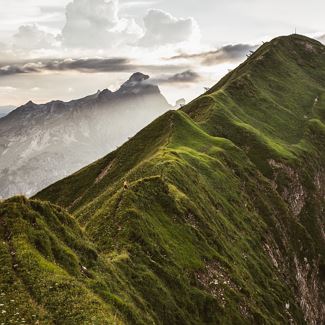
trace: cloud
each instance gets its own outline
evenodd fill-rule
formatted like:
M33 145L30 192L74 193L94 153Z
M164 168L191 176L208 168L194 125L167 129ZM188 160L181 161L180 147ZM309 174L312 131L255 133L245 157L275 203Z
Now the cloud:
M194 82L200 79L200 75L194 71L190 70L186 70L186 71L179 73L176 74L168 78L167 81L170 83L189 83Z
M121 58L98 58L74 59L70 58L68 59L46 60L36 60L32 62L25 62L14 64L8 64L1 66L0 64L0 76L6 76L18 74L39 73L49 71L76 71L86 73L98 73L121 72L132 72L136 70L144 70L153 72L160 71L163 69L173 71L180 68L180 66L170 65L146 65L138 64L127 58L119 57ZM183 78L181 74L173 76L178 76L179 79ZM183 75L184 80L187 78Z
M31 62L20 64L7 65L0 67L0 76L4 76L8 75L28 73L38 73L46 71L75 71L91 73L102 72L116 72L127 71L134 68L136 66L130 63L129 59L123 58L116 58L108 59L95 58L91 59L74 59L52 60L45 61Z
M325 44L325 34L321 36L316 39L318 40L324 44Z
M162 84L166 83L170 84L177 83L193 83L201 79L201 76L196 72L191 70L187 70L180 73L177 73L173 75L165 75L151 80L151 82L157 83L158 84Z
M63 12L64 14L64 7L59 5L46 5L42 6L42 4L39 8L41 12L42 13L46 13L44 14L51 13L61 13Z
M6 86L0 86L0 95L3 96L9 95L15 93L16 93L17 89L18 88Z
M54 35L43 30L36 24L29 25L23 25L19 27L18 32L14 36L14 47L20 49L26 50L37 49L41 49L54 48L57 43L56 37Z
M220 48L214 51L205 52L194 54L185 54L185 53L169 58L169 60L186 59L190 59L199 60L202 64L207 65L213 65L228 62L236 62L244 58L247 53L254 50L258 47L257 45L243 44L237 44L233 45L227 45Z
M178 18L162 10L150 9L143 18L143 28L136 21L136 17L126 13L126 8L154 5L158 0L141 0L122 2L118 0L70 0L66 7L43 5L39 7L42 16L47 17L48 28L44 27L44 21L42 26L35 24L21 25L14 36L12 50L21 57L60 56L57 51L72 51L85 54L85 50L90 55L101 55L104 50L118 51L124 53L132 49L141 52L145 46L150 52L154 47L160 49L164 47L171 52L175 47L184 49L197 45L200 38L200 32L197 22L192 18ZM62 30L55 31L56 35L53 34L51 24L62 20L62 7L65 12L65 23Z
M73 70L81 72L86 72L90 73L97 72L116 72L128 70L135 65L130 63L130 60L125 58L116 58L108 59L94 58L92 59L67 59L60 61L51 61L47 62L44 66L45 69L58 71Z
M192 18L178 18L174 17L170 14L164 11L155 9L150 9L144 19L145 33L142 38L138 41L138 46L149 47L157 47L165 45L181 43L191 41L199 37L199 28L197 22Z
M3 92L3 91L5 92L16 91L17 89L18 88L7 86L0 86L0 91Z
M40 62L39 64L33 63L29 63L22 66L16 65L7 65L0 67L0 76L7 76L11 75L27 73L40 72L39 68L40 66Z
M122 43L132 42L140 37L142 30L136 23L134 19L128 18L119 18L119 4L118 0L74 0L66 6L66 23L63 29L62 34L63 44L68 47L87 48L111 48Z
M154 1L147 0L139 1L135 0L137 1L132 1L124 2L121 4L121 8L126 9L134 8L139 7L148 7L154 5L155 5L161 1L159 0L152 0Z

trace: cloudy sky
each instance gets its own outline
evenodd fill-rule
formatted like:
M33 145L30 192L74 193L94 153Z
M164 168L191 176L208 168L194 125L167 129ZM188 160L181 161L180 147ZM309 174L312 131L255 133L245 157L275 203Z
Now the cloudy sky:
M325 32L325 0L231 0L50 0L0 0L0 105L20 105L31 99L36 103L46 102L53 99L67 100L81 97L105 88L115 89L134 72L138 71L149 74L158 83L164 94L171 103L183 97L189 100L201 93L204 87L213 85L230 69L234 67L262 42L277 36L290 34L297 28L298 33L321 39Z

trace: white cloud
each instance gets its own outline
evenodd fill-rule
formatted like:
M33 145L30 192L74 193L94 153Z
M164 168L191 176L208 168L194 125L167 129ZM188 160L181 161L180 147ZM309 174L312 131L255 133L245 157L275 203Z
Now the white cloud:
M30 25L23 25L19 27L18 32L14 36L14 47L20 49L26 50L39 49L44 49L56 47L55 46L57 42L56 37L52 34L43 30L36 24L32 24Z
M0 94L2 95L14 92L18 89L17 88L9 86L0 86Z
M86 48L110 48L118 45L132 42L140 37L142 30L136 23L134 19L128 18L119 18L119 0L74 0L66 6L66 24L62 32L63 44L69 47Z
M324 44L325 44L325 34L323 35L318 37L317 39Z
M146 0L142 0L144 1L138 0L140 1L132 1L124 2L121 4L121 8L126 9L134 8L139 7L149 7L158 3L159 3L159 0L152 0L154 1Z
M138 45L146 47L152 47L189 42L197 41L200 37L200 33L198 25L193 18L177 18L168 13L164 11L155 9L150 9L144 19L145 33L143 37L139 40Z
M80 57L81 53L85 57L98 56L103 56L109 48L111 56L135 55L141 58L148 56L161 55L163 51L167 51L167 55L173 55L175 50L197 48L200 33L198 25L193 18L177 18L164 11L150 8L143 19L143 28L137 24L138 14L125 16L125 12L120 10L123 6L134 5L138 6L147 5L153 5L157 0L123 2L118 0L70 0L65 9L65 25L60 30L47 27L40 23L31 23L21 25L8 45L6 49L0 49L0 59L10 56L22 59L26 58L57 57L71 56ZM47 7L41 6L40 11L46 13L59 10L60 7Z

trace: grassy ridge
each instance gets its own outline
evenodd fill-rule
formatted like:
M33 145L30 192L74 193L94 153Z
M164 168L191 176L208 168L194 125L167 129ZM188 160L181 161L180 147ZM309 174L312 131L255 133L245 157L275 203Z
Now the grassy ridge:
M93 245L86 239L77 223L60 208L49 204L36 201L28 201L22 197L17 197L8 200L1 204L0 211L1 218L0 231L2 242L0 248L0 258L2 267L0 274L0 285L1 321L5 323L50 324L70 324L74 323L89 324L111 324L114 319L114 314L111 308L90 289L90 283L93 275L87 272L85 265L93 267L97 264L98 257Z
M223 79L212 89L179 111L168 112L139 133L119 149L75 174L41 191L32 202L22 198L15 198L1 203L1 238L5 243L2 257L8 276L22 279L20 291L34 301L33 313L48 323L71 324L71 321L84 324L126 323L135 324L250 324L323 323L325 261L322 228L324 224L325 150L324 99L325 81L324 46L317 42L297 35L267 42L243 64ZM33 264L24 265L30 259L22 255L20 262L26 272L17 274L10 258L10 247L14 244L18 253L33 256ZM45 289L39 289L37 284L52 281L52 276L59 285L59 294L49 295ZM42 203L38 199L51 201L68 209L73 216L58 206ZM35 234L35 216L41 226L41 236ZM8 294L10 286L5 280L2 291ZM8 224L16 230L8 239ZM65 310L61 299L67 300L70 307ZM17 305L24 312L24 303ZM18 246L21 236L25 241ZM125 180L129 186L123 188Z

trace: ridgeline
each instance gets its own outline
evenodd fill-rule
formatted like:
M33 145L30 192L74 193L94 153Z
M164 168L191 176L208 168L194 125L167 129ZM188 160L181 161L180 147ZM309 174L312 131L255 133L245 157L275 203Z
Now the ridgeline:
M241 65L225 77L213 88L178 111L170 111L159 118L114 152L40 192L31 200L16 196L0 204L0 321L6 323L23 320L28 324L155 324L319 324L325 323L324 297L325 261L324 211L325 207L325 46L314 40L298 35L277 38L263 45Z

